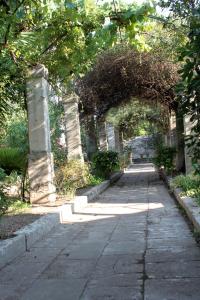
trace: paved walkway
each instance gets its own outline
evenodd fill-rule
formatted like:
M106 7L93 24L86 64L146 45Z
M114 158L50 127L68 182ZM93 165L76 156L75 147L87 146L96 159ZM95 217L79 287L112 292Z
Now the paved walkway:
M44 239L36 243L31 250L0 271L0 300L74 300L78 299L87 300L134 300L183 300L200 299L200 252L187 225L165 187L159 180L157 175L151 165L137 165L128 170L116 185L104 192L101 197L78 214L74 215L70 223L60 225Z

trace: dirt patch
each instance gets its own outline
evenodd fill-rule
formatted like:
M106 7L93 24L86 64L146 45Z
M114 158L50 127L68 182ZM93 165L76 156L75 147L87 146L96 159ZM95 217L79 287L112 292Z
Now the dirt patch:
M58 212L60 206L64 205L62 204L73 202L73 199L67 196L63 195L58 195L57 199L55 203L48 203L41 206L42 205L33 205L25 209L17 211L18 212L9 212L1 217L0 218L0 240L10 238L14 236L15 232L23 227L32 223L42 216L48 213ZM91 185L90 187L82 188L83 189L78 189L76 195L82 195L86 192L92 188Z
M5 239L14 236L15 231L16 231L25 226L33 222L42 216L38 214L22 213L21 214L11 215L6 215L0 218L0 239Z
M59 197L57 201L55 203L51 203L43 205L33 205L24 209L20 209L17 211L9 211L4 215L0 217L0 240L10 238L15 234L15 232L23 227L32 223L42 216L48 213L58 212L60 206L67 202L69 200L64 197Z

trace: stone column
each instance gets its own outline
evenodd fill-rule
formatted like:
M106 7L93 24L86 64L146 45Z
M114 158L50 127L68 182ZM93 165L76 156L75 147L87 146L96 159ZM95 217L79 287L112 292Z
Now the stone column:
M107 123L106 126L107 138L108 146L108 150L115 151L115 134L114 127L111 123Z
M106 123L104 119L100 119L99 121L98 119L98 129L99 141L99 145L100 151L107 151L108 149L107 133L106 130Z
M185 147L184 134L184 122L182 112L181 114L178 110L176 113L176 170L179 172L185 172L185 155L184 151Z
M124 148L123 139L123 132L121 131L119 131L119 149L120 153L123 153Z
M37 65L35 68L29 71L27 82L27 95L28 117L29 139L29 157L28 172L30 183L30 199L31 203L46 203L55 201L56 199L55 187L53 183L54 175L53 157L51 152L50 133L50 129L48 107L48 84L47 80L48 72L46 68L42 65Z
M185 157L185 164L186 174L188 174L193 170L192 165L192 160L189 154L189 147L187 146L187 142L185 142L185 147L184 151ZM184 132L186 137L190 135L191 135L192 123L190 121L190 116L188 115L184 117Z
M79 159L83 162L83 156L81 140L80 125L79 117L78 104L78 97L75 93L71 93L69 94L64 96L63 98L63 102L65 114L65 131L67 150L67 155L68 159Z

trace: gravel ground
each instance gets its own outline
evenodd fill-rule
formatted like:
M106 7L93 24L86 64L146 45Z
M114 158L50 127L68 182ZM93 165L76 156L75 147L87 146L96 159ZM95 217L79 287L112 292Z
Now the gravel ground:
M54 212L58 211L59 207L65 203L70 202L74 201L71 199L66 196L58 196L58 197L55 203L42 206L38 205L35 205L18 212L13 212L15 213L10 212L0 218L0 240L8 238L13 236L17 230L21 229L22 228L27 225L32 223L43 215L48 214L46 213ZM81 195L91 189L91 187L85 187L87 188L78 189L76 195Z
M65 197L63 196L64 197L59 197L56 203L43 206L35 205L16 212L9 212L1 217L0 218L0 240L8 238L13 236L17 230L21 229L22 228L27 225L32 223L43 215L44 215L51 212L56 212L62 204L70 200Z

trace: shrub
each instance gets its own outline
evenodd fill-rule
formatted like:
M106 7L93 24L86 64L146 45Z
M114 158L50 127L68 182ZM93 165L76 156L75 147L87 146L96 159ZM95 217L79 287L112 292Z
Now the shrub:
M98 152L92 156L92 167L95 175L105 178L108 178L114 170L115 171L119 169L119 162L118 153L113 151L100 151L102 152Z
M9 202L8 200L4 192L3 193L3 188L4 187L0 186L0 216L4 214L7 210L10 204L10 200Z
M174 164L174 158L176 153L176 149L174 147L170 147L164 146L162 144L156 148L156 156L153 160L156 166L160 167L164 167L167 173L170 173L175 169Z
M5 179L6 175L5 170L1 168L0 169L0 181L3 181Z
M90 178L89 168L87 164L82 162L79 160L71 160L66 163L66 164L61 166L56 170L55 175L55 179L57 188L59 193L71 195L75 194L76 189L83 187L89 184Z
M181 188L183 192L182 194L187 196L196 198L200 204L200 178L199 176L191 175L183 176L185 175L179 175L173 179L172 184L173 187L177 187Z
M7 172L5 173L9 173L14 170L21 172L25 169L26 163L26 159L27 161L26 155L17 148L0 148L0 167L4 169Z

